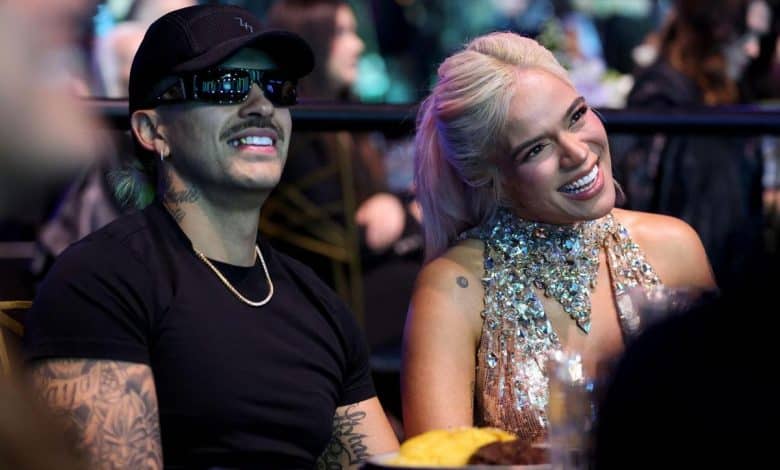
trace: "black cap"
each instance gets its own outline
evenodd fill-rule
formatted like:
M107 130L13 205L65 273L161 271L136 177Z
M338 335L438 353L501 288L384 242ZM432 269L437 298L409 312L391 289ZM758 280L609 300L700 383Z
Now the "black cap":
M148 29L134 57L129 78L129 107L131 112L151 104L151 100L171 86L173 82L165 84L165 80L182 73L199 71L221 63L240 49L246 47L260 49L269 55L292 78L299 78L310 73L314 66L314 55L306 41L292 32L265 29L261 21L245 9L230 5L209 4L189 7L173 11L156 20Z

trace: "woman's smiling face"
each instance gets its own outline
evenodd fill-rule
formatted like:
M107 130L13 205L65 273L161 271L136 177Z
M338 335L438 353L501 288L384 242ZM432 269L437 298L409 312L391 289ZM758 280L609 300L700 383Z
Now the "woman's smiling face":
M503 194L510 202L514 213L524 219L556 224L566 224L603 217L614 207L615 195L607 136L603 124L572 86L549 72L535 68L522 68L518 71L517 90L510 105L506 134L509 151L497 157Z

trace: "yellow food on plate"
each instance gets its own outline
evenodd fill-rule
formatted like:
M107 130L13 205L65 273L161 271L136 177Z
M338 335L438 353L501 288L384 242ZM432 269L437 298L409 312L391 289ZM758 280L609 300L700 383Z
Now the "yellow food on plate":
M455 466L466 465L471 455L479 448L488 443L510 441L516 439L514 435L499 429L486 427L481 428L469 427L444 430L432 430L406 440L401 446L397 458L388 463L399 466Z

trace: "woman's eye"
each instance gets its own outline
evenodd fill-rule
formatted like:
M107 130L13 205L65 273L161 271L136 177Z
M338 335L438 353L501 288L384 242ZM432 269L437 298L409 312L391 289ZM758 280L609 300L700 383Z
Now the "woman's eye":
M584 106L580 108L572 115L571 120L571 124L573 125L575 124L584 116L588 109L587 106Z
M535 145L529 149L529 151L525 154L525 158L522 160L528 160L533 158L537 156L544 148L544 144L539 143Z

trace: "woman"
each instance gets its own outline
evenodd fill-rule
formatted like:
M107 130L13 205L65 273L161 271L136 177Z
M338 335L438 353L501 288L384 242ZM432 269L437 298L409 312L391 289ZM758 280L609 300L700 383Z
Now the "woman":
M311 132L295 134L280 186L266 205L262 227L271 235L280 239L280 248L305 262L349 301L359 316L364 311L372 317L365 325L371 346L398 345L414 279L420 267L421 249L403 252L402 248L419 236L419 226L404 202L405 195L394 194L388 190L383 155L380 151L381 135L343 132ZM351 89L357 79L357 63L365 45L357 33L357 22L352 8L344 0L279 0L269 9L268 18L271 27L292 31L302 36L313 47L317 63L311 75L300 82L300 98L305 101L346 102L352 100ZM316 248L335 245L336 253L346 253L346 259ZM302 233L311 238L300 242Z
M624 183L627 196L626 208L661 213L681 218L693 226L703 241L720 287L726 289L738 283L760 257L763 224L761 192L762 162L756 142L741 136L687 135L656 134L634 138L615 145L615 169L619 180ZM639 72L627 100L628 108L649 109L661 112L678 109L733 105L741 101L737 84L747 66L760 52L759 39L768 29L768 10L763 0L676 0L668 23L662 33L658 59L653 64Z
M572 86L566 72L549 52L533 40L510 33L494 33L478 38L443 62L438 71L438 82L419 110L416 143L416 186L423 214L427 263L418 277L405 330L402 377L405 431L409 437L430 429L470 425L490 425L507 429L530 441L541 437L546 427L547 382L543 370L550 353L562 349L581 352L586 375L595 377L597 366L620 352L636 316L625 293L630 287L677 286L715 287L701 242L688 224L670 217L616 209L609 148L603 124Z

